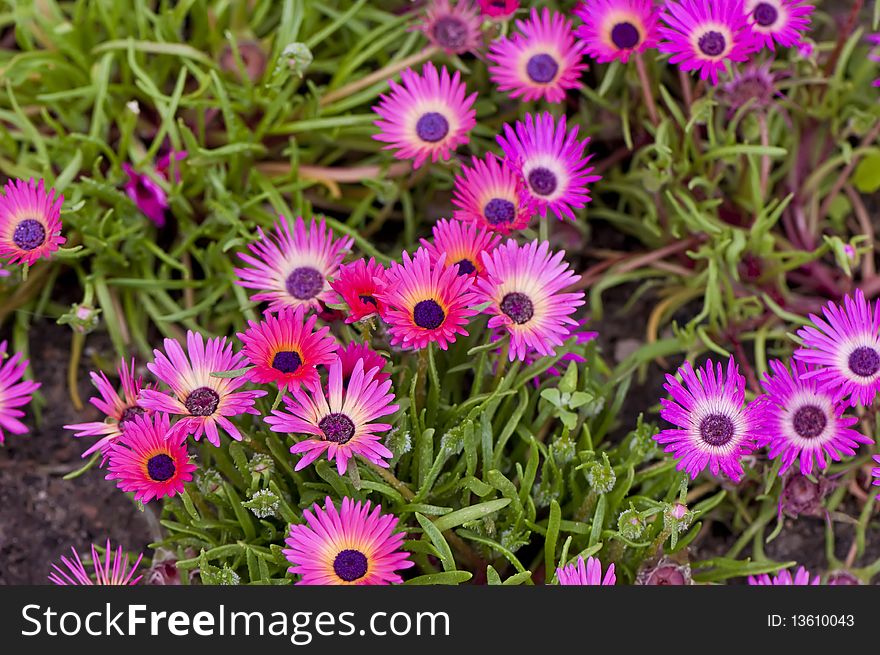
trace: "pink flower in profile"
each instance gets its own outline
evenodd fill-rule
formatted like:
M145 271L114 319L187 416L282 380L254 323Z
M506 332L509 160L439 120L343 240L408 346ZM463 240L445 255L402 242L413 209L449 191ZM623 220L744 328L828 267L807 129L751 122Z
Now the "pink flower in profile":
M602 564L598 558L590 557L585 561L583 557L578 557L577 563L568 565L561 568L557 568L556 572L559 585L566 586L612 586L616 584L615 564L609 564L603 579L602 572Z
M413 160L413 167L418 168L429 159L433 162L446 161L457 147L468 142L470 130L476 125L476 111L472 108L478 94L466 95L466 88L457 71L451 76L445 66L437 69L432 62L426 62L420 75L409 68L401 73L401 85L390 79L391 94L380 96L379 104L372 108L379 118L374 124L380 130L373 139L387 143L384 150L395 150L395 158Z
M380 305L376 295L378 290L384 285L386 272L384 266L371 257L368 261L362 258L340 266L338 278L330 284L348 306L348 311L345 319L345 323L354 323L383 313L385 307Z
M220 447L219 429L223 429L231 438L241 441L242 435L228 417L244 414L260 414L254 406L256 399L267 394L264 390L238 391L247 381L245 377L223 378L212 376L214 372L226 372L243 368L247 361L243 353L233 354L233 345L224 337L204 340L201 334L188 331L186 353L176 340L168 338L164 340L165 353L157 349L153 351L156 359L146 366L154 376L169 386L173 396L151 389L142 389L139 402L143 408L182 417L171 427L168 438L180 440L192 434L197 441L205 434L212 445Z
M60 213L64 198L60 194L56 197L54 189L45 192L43 180L25 182L17 178L7 182L0 197L0 258L5 259L11 264L21 264L32 265L41 258L49 258L66 240L61 234L62 225L60 217Z
M380 383L376 378L378 368L365 370L363 360L358 360L349 380L343 381L341 360L337 359L330 367L328 387L326 393L320 381L307 385L308 392L293 388L293 397L284 398L286 411L274 410L265 420L274 432L312 435L291 446L291 453L302 455L294 470L301 470L326 453L328 461L335 461L340 475L346 472L349 459L358 454L378 466L388 467L387 459L394 455L380 441L376 433L391 430L391 425L372 421L393 414L400 408L394 402L390 379Z
M820 577L817 575L813 576L802 566L797 569L794 578L788 570L782 570L777 575L772 577L767 574L748 577L748 584L762 586L812 586L820 584Z
M483 15L496 19L509 19L519 8L520 4L519 0L477 0L479 6Z
M347 496L342 499L341 510L337 510L330 497L326 497L324 508L315 504L312 511L304 510L305 523L291 525L283 553L292 565L287 571L300 577L297 585L383 585L403 582L396 571L414 566L408 552L401 550L405 532L394 532L399 520L392 514L382 514L380 505L371 510L371 502L356 502Z
M65 425L65 429L73 430L76 438L95 436L100 438L82 454L84 458L99 450L103 455L102 466L106 461L110 444L121 436L128 425L138 416L148 412L137 403L140 392L143 388L155 388L154 385L144 385L141 377L135 377L135 361L133 357L127 365L123 358L117 370L120 381L119 390L110 382L103 371L90 372L91 381L98 391L99 395L90 399L91 403L105 416L105 420Z
M121 546L114 552L108 539L106 543L103 561L95 546L91 545L91 557L94 574L94 581L86 570L76 550L72 547L73 559L61 556L61 566L56 564L52 565L53 572L48 576L49 581L58 586L125 585L135 585L141 580L142 576L134 577L143 556L141 553L134 564L129 568L129 555L123 551Z
M377 372L373 376L380 384L391 378L391 374L384 371L388 363L388 359L372 349L367 343L352 342L343 348L339 348L337 355L342 365L342 373L343 381L349 380L359 360L363 360L363 370L368 371L375 368Z
M133 492L135 499L143 503L176 495L183 492L185 483L192 480L192 474L197 468L196 464L190 462L185 442L170 438L170 422L167 414L158 414L137 416L128 426L122 436L110 444L108 454L109 460L107 480L116 480L118 488L125 492Z
M165 226L168 206L167 194L161 185L146 173L137 172L130 164L124 162L121 167L128 177L127 181L124 186L126 193L140 211L159 227ZM176 163L185 159L187 155L187 151L171 151L159 160L154 170L154 174L161 180L168 182L173 164L175 182L179 182L180 178L179 170Z
M19 435L27 433L28 428L18 420L26 414L19 408L30 403L33 393L41 386L39 382L21 379L29 365L29 360L23 358L21 353L14 353L8 360L0 364L0 444L4 444L5 436L4 430L14 434ZM0 361L7 356L7 343L4 339L0 344Z

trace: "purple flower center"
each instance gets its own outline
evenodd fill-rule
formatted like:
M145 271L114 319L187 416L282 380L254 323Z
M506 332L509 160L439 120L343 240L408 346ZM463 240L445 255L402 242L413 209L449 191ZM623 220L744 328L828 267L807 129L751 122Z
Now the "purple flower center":
M484 206L483 213L488 223L494 225L511 223L515 219L516 209L514 203L508 200L500 198L493 198Z
M334 560L333 566L334 570L338 577L347 582L352 582L362 577L367 573L368 567L368 561L366 556L358 550L347 549L341 551Z
M559 66L556 60L550 54L542 53L533 56L529 59L526 65L526 71L530 79L534 82L540 84L547 84L554 80L558 72Z
M320 419L318 426L323 432L327 440L339 444L345 444L352 438L355 432L355 426L353 422L347 415L340 413L332 413Z
M754 8L753 15L757 24L763 27L768 27L773 25L777 21L778 15L778 9L769 3L761 2Z
M544 167L537 167L528 174L528 182L531 189L537 194L541 196L546 196L550 195L556 190L558 183L556 175L550 170Z
M438 142L445 138L449 131L449 126L448 122L444 116L437 112L429 112L422 115L418 120L416 127L416 132L419 138L425 142L434 143Z
M698 46L702 53L709 57L716 57L722 54L726 48L726 39L722 33L712 30L702 35L698 41Z
M293 374L302 364L302 359L299 353L292 351L279 351L274 355L272 363L272 368L286 374Z
M156 482L164 482L170 479L174 476L176 468L173 459L168 455L164 453L160 453L150 458L147 462L147 471L150 478Z
M819 407L812 405L806 405L797 410L793 418L793 426L798 435L804 438L809 439L815 438L821 434L827 425L827 416Z
M510 292L502 300L500 304L501 311L517 324L523 324L529 321L534 315L534 306L529 297L522 293L518 292Z
M119 422L122 425L132 422L138 416L145 414L145 410L137 405L126 408L122 413Z
M476 267L470 260L466 259L461 259L456 263L458 267L458 275L465 275L473 273L476 271Z
M622 49L630 49L635 47L640 41L640 37L638 29L631 22L622 22L617 24L612 28L611 35L611 39L617 48Z
M314 298L323 290L325 281L321 273L313 267L300 267L291 272L286 281L286 289L290 295L299 300L308 300Z
M413 319L416 325L424 329L432 330L441 326L445 319L445 312L437 302L432 299L428 299L420 301L416 304L413 310Z
M702 440L707 444L711 446L718 447L723 446L731 440L734 434L734 424L728 416L721 414L712 414L707 416L701 421L699 429Z
M374 296L366 294L361 294L363 295L359 295L359 300L360 299L362 303L368 304L372 304L373 306L377 306L377 302Z
M192 391L184 402L185 406L192 416L208 416L214 413L218 406L220 398L216 391L206 387L201 387Z
M467 43L468 31L468 24L463 20L453 16L443 16L435 22L430 31L438 45L450 51L458 51L463 49Z
M34 219L25 219L17 224L13 233L13 241L20 249L29 251L39 247L45 242L46 234L44 226L38 221Z
M851 353L848 359L848 363L850 370L858 376L863 377L872 377L880 368L880 355L872 348L864 346L860 346Z

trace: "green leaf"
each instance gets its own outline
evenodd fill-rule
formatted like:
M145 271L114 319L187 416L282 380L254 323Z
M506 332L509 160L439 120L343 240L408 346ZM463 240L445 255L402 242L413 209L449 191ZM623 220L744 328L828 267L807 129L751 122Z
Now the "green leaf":
M441 532L468 522L476 520L496 512L507 506L512 501L508 498L504 498L481 503L452 512L441 517L434 522L434 526Z
M464 571L450 571L448 572L436 573L419 576L411 579L404 582L405 585L457 585L472 579L472 574Z
M415 515L425 534L430 540L438 552L444 571L454 571L456 568L454 558L451 549L442 534L432 522L424 516L417 512Z

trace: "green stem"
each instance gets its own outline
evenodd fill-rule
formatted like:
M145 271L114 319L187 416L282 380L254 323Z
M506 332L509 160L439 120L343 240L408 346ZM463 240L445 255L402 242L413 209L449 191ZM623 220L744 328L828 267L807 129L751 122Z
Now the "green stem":
M85 335L81 332L74 331L72 336L71 349L69 361L67 380L69 395L74 408L78 411L83 409L83 404L78 391L78 369L82 353L85 340Z

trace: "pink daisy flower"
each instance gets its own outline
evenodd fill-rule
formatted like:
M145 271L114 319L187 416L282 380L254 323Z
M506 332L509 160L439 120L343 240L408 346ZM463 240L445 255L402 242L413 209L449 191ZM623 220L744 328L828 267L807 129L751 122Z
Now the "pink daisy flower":
M146 409L181 416L169 431L169 439L181 440L192 434L197 441L205 434L210 444L220 447L219 427L234 439L240 441L243 437L228 417L244 414L260 414L254 407L255 399L267 395L264 390L236 391L248 381L244 377L222 378L211 376L212 372L225 372L245 367L246 362L244 353L233 354L233 347L225 337L208 339L206 344L201 334L187 331L187 353L175 339L164 339L165 354L157 349L153 351L155 360L146 366L153 375L171 388L172 396L150 389L140 391L139 404Z
M354 239L346 237L335 240L333 232L327 227L323 218L319 221L311 221L307 229L303 217L297 217L292 227L282 216L277 223L273 234L267 235L258 227L259 240L248 247L253 255L239 252L239 257L250 267L233 269L239 278L237 285L261 291L251 297L255 301L268 301L270 311L276 311L288 307L305 306L320 311L321 303L334 302L337 296L330 286L345 255L351 247Z
M342 365L342 375L344 382L350 378L358 361L363 359L363 366L364 370L378 369L373 378L381 384L391 378L391 374L383 371L389 360L375 351L366 343L351 342L343 348L339 348L337 355Z
M871 484L874 486L880 486L880 466L871 469L871 475L873 479ZM880 455L871 456L875 463L880 464Z
M838 402L840 393L820 388L816 380L806 376L814 367L797 361L791 361L791 370L778 360L771 360L772 374L765 375L763 382L768 402L759 404L759 419L762 425L757 442L760 447L769 446L769 458L782 457L781 476L799 458L801 475L812 474L814 460L820 470L825 469L829 458L840 462L842 455L852 456L860 445L874 442L850 427L858 422L857 417L843 416L844 406Z
M76 438L95 436L100 438L82 454L83 459L98 451L103 454L102 466L106 462L110 444L121 436L126 427L138 416L143 414L147 411L138 404L138 398L142 388L155 388L154 385L144 385L141 377L135 377L135 361L133 357L127 365L123 358L117 370L120 381L119 390L109 381L105 373L92 371L89 376L99 395L89 400L105 416L105 420L66 425L65 429L73 430Z
M470 0L459 0L453 3L448 0L430 0L422 22L418 27L425 35L431 44L443 50L448 54L462 54L469 51L475 51L479 49L482 43L481 19L476 8Z
M380 305L376 297L377 290L384 284L385 274L385 268L373 258L367 260L362 258L340 267L337 279L331 283L332 287L349 307L349 311L345 319L345 323L353 323L382 314L385 307Z
M413 168L419 168L429 157L432 162L448 160L452 151L469 140L468 132L476 125L476 113L473 107L477 94L466 95L466 88L457 71L452 77L444 66L439 70L430 62L426 62L420 75L408 68L401 73L402 85L390 79L391 94L380 96L379 104L372 108L381 119L373 122L381 131L372 138L389 144L382 149L396 150L395 157L399 159L413 159Z
M757 45L775 51L775 42L784 47L794 47L799 44L810 25L810 16L815 8L812 4L808 4L801 0L745 0L745 11Z
M820 577L817 575L813 576L802 566L797 569L794 578L788 570L782 570L777 575L772 577L768 574L764 574L757 576L748 576L748 585L771 586L811 586L820 584Z
M632 55L656 47L658 39L658 12L651 0L585 0L577 5L574 12L584 23L576 31L577 36L585 42L586 53L601 63L607 63L616 59L626 64Z
M190 481L197 466L190 462L185 443L171 437L170 422L167 414L158 414L137 416L128 426L120 438L110 444L107 480L116 480L118 488L125 492L133 492L136 500L145 503L153 499L170 497L183 492L185 483Z
M659 43L659 50L671 54L670 63L678 64L683 71L699 70L701 79L711 79L713 84L717 84L719 72L728 70L728 62L744 62L755 49L754 39L749 28L742 0L667 0L662 17L665 24L658 29L664 40Z
M584 207L590 200L587 184L600 180L600 176L591 174L594 169L587 165L593 155L584 156L585 148L591 139L577 140L578 125L567 131L566 116L561 116L558 120L546 112L536 117L527 113L525 123L517 121L514 129L509 125L504 125L503 135L498 135L497 140L504 153L506 161L525 179L527 190L536 204L537 210L545 213L551 211L559 218L576 219L573 210Z
M571 22L558 12L551 12L546 6L541 13L533 8L528 20L516 20L518 32L509 38L503 37L492 42L487 58L494 64L489 66L490 77L500 91L509 92L510 97L529 101L541 99L554 103L562 102L568 90L580 87L580 76L587 67L582 61L583 43L575 40Z
M95 546L91 545L91 557L94 574L94 581L87 571L75 549L71 548L73 559L61 556L61 566L56 564L52 565L53 572L48 576L49 581L58 586L125 585L135 585L141 580L142 576L134 577L143 556L141 553L134 564L129 568L129 554L124 552L121 546L114 552L108 539L106 544L103 562Z
M823 310L825 321L812 313L809 317L814 325L801 328L797 333L804 346L794 352L794 359L820 367L807 373L806 377L815 378L820 388L832 391L840 390L852 406L860 405L867 406L872 403L880 386L880 302L875 302L873 306L866 299L863 292L857 288L854 297L845 296L842 307L829 302Z
M22 358L22 354L16 352L7 360L0 364L0 444L4 444L5 438L4 430L17 435L28 433L28 428L17 419L25 416L25 412L18 408L30 403L33 393L41 386L39 382L21 379L29 365L29 360ZM0 360L5 359L7 354L7 343L4 339L0 344Z
M457 266L458 275L478 276L483 273L482 255L493 251L501 239L500 235L494 234L485 229L480 229L475 225L440 218L432 229L433 242L423 239L419 240L428 253L435 264L442 255L446 255L445 261L450 262L450 266Z
M615 564L609 564L603 579L602 572L602 564L598 558L590 557L585 561L583 557L578 557L577 563L568 565L561 568L557 568L556 572L559 585L566 586L612 586L616 584Z
M137 172L129 163L122 163L122 168L128 177L128 181L123 185L126 193L140 211L159 227L165 226L168 206L167 195L163 187L147 174ZM160 159L155 168L155 174L161 179L166 181L170 179L170 171L173 162L175 166L175 182L180 182L180 175L175 163L181 161L188 155L186 151L173 151Z
M54 188L45 192L43 180L25 182L18 179L5 184L4 194L0 196L0 257L12 264L18 263L32 265L40 258L49 258L66 240L61 234L62 223L60 217L61 207L64 199L62 195L55 196Z
M388 274L388 285L377 295L388 307L384 318L390 327L388 331L392 345L401 345L405 348L422 349L435 342L442 351L456 340L458 334L468 335L465 325L477 312L473 307L476 303L476 295L472 290L474 277L458 275L456 266L446 266L446 255L442 254L435 262L425 248L419 248L413 257L404 251L402 264L393 261Z
M288 547L282 551L292 565L287 571L301 577L297 585L380 585L403 582L396 571L414 566L407 552L401 550L405 533L395 531L398 519L393 515L381 513L381 506L377 506L371 511L371 502L356 502L346 496L342 500L341 510L337 511L331 499L326 497L324 509L314 503L312 511L304 510L305 524L294 524L290 526L289 536L285 541Z
M503 328L510 334L509 359L525 360L529 353L533 351L545 356L555 355L554 347L562 345L571 332L570 326L579 325L572 315L584 302L584 292L566 293L561 291L581 279L563 262L564 251L554 253L549 250L549 243L536 240L521 246L511 239L494 251L483 255L486 275L476 280L478 303L491 302L485 312L493 316L488 323L488 328Z
M473 167L462 166L461 171L455 178L453 204L460 208L452 214L456 220L475 224L480 227L505 235L526 228L535 212L534 202L523 181L516 172L505 163L490 154L483 160L472 158Z
M722 472L736 483L744 476L741 459L753 451L761 428L759 412L756 404L744 406L745 380L731 356L725 376L721 362L715 367L710 359L703 368L695 372L689 361L678 369L684 384L667 374L665 388L673 399L661 399L661 417L680 429L665 429L653 437L657 442L666 445L665 452L671 453L678 461L677 470L686 470L693 479L708 466L714 477Z
M301 470L325 453L329 461L335 460L340 476L346 472L349 459L358 454L378 466L387 467L386 459L393 455L381 442L376 434L391 429L392 425L372 422L376 419L391 415L400 408L394 402L390 379L379 383L376 378L377 368L365 370L363 359L356 363L350 378L343 385L342 364L338 358L330 367L327 394L319 381L307 385L308 394L301 389L293 389L293 397L284 398L287 411L275 410L265 420L275 432L314 435L291 446L290 453L303 454L294 470Z
M519 0L477 0L480 9L483 16L487 16L494 19L505 19L509 18L516 12L520 5Z
M276 384L282 392L289 388L316 381L319 375L316 366L332 363L336 358L335 352L338 346L335 340L329 333L330 329L325 326L316 330L317 315L305 316L305 306L286 308L274 315L267 312L261 322L248 321L249 329L237 335L243 345L242 352L252 367L245 376L249 381L261 384Z

